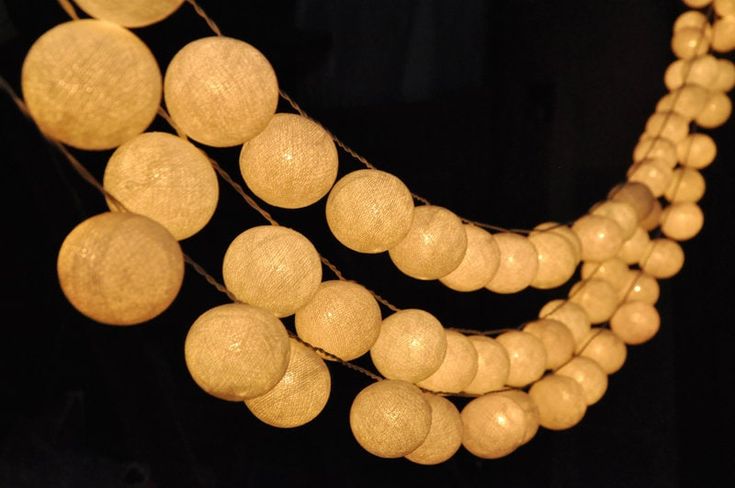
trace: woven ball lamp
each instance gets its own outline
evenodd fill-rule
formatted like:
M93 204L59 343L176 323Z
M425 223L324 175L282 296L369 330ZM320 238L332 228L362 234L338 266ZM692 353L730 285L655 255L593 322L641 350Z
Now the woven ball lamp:
M660 317L655 307L651 304L640 301L630 301L621 305L610 320L610 328L624 343L631 345L637 345L645 343L654 337L660 328Z
M463 446L475 456L485 459L495 459L503 457L513 452L523 443L526 433L526 414L522 407L513 399L498 393L490 393L474 399L467 404L462 411L461 416L463 424Z
M534 383L529 390L529 395L538 408L540 425L551 430L564 430L572 427L581 421L587 409L587 405L582 387L575 379L557 374L551 374Z
M476 335L468 337L477 351L478 359L478 365L477 372L471 383L464 388L464 392L471 394L483 394L502 389L507 382L510 366L510 361L507 352L503 346L492 338L485 336Z
M608 379L607 375L595 361L586 357L579 356L574 358L555 372L557 375L570 377L576 381L582 389L585 402L588 406L597 403L602 397L606 391L608 386Z
M427 465L433 465L441 463L452 457L460 447L462 442L463 423L459 412L452 402L443 397L428 393L423 393L424 398L431 408L431 426L428 434L423 443L415 450L404 457L409 460L418 464Z
M161 21L173 13L180 7L184 0L128 0L124 1L114 0L75 0L76 4L86 13L95 18L112 22L127 27L143 27Z
M507 385L514 387L523 387L535 381L541 377L546 367L547 359L546 351L543 344L540 339L529 333L521 331L507 331L495 338L506 350L508 354L510 365Z
M465 292L475 291L481 289L493 278L500 264L500 250L493 236L482 228L467 224L464 228L467 239L467 247L463 259L457 268L450 273L440 278L440 282L449 288L456 291Z
M494 236L500 250L500 263L498 269L492 279L486 284L486 288L496 293L507 294L518 292L530 286L536 276L539 266L538 255L534 246L526 236L504 232Z
M594 361L609 375L618 371L623 365L627 357L627 349L624 342L615 334L608 329L596 328L592 328L577 350L579 356L586 357Z
M446 330L447 347L445 357L438 369L427 378L417 383L420 387L437 392L459 393L469 385L477 374L478 366L478 354L472 342L464 335L456 331Z
M582 340L586 337L591 327L591 323L587 314L581 306L567 300L557 299L546 303L541 309L538 315L540 319L552 319L561 322L568 328L572 335L577 346Z
M553 319L546 318L532 321L528 323L523 327L523 331L532 334L543 343L547 358L546 365L546 369L555 369L566 363L571 359L575 349L575 341L570 331L563 323Z

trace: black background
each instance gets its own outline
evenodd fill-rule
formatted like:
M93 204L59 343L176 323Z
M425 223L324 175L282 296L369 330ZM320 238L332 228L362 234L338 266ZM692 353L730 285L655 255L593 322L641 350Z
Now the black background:
M0 487L225 487L290 485L399 486L732 486L733 345L732 300L733 260L733 122L712 132L721 153L705 174L709 188L701 203L707 220L700 236L684 245L688 260L679 276L662 283L662 330L649 344L630 348L626 367L611 377L608 393L575 428L564 432L543 431L530 443L503 460L481 461L462 450L451 460L434 468L372 457L358 446L347 427L351 399L371 380L332 364L333 392L326 409L315 421L299 429L278 430L259 423L243 405L210 398L196 387L183 364L183 340L196 316L227 300L188 269L182 293L168 311L146 325L128 328L106 327L86 320L65 301L55 277L55 258L63 238L81 220L105 210L104 200L75 174L4 95L0 99L3 225L0 360ZM272 61L282 87L318 119L380 167L397 175L414 191L466 217L511 227L529 227L546 220L570 221L579 216L624 177L632 149L657 101L665 92L662 73L673 58L669 48L671 24L684 7L675 0L538 1L426 0L315 0L218 2L200 1L225 34L252 43ZM512 326L533 317L545 301L566 293L567 287L549 292L530 290L511 296L453 293L436 282L419 282L400 275L385 255L360 255L340 246L327 230L322 202L300 211L271 210L279 221L304 233L352 279L356 279L403 307L428 309L448 326L484 329ZM54 1L0 1L0 72L18 91L22 59L35 38L67 17ZM184 250L218 277L226 245L245 228L265 223L228 188L221 186L221 204L208 228L181 244ZM176 51L192 39L210 35L203 21L186 5L160 25L135 30L154 52L163 70ZM100 177L109 153L78 153L81 160ZM237 178L237 149L209 151ZM341 153L341 175L361 166ZM169 130L160 120L152 128Z

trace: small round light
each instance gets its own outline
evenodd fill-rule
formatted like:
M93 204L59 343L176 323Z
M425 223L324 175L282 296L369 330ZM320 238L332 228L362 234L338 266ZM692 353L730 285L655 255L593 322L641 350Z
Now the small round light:
M563 323L571 332L576 345L579 345L582 340L586 337L591 327L591 323L587 314L582 307L575 303L565 300L557 299L546 303L541 309L538 315L540 319L552 319Z
M627 173L628 181L643 183L650 189L655 198L662 196L668 187L672 179L673 171L664 161L648 159L631 166Z
M418 464L427 465L433 465L441 463L452 457L457 451L461 445L462 441L463 423L459 412L452 402L443 397L434 394L424 393L424 398L431 407L431 425L429 433L423 443L415 450L404 457L409 460Z
M660 317L656 309L653 305L639 301L630 301L621 305L611 319L610 324L611 330L625 343L631 345L637 345L645 343L654 337L660 328Z
M538 268L536 275L531 283L532 287L543 289L555 288L567 282L575 272L578 260L574 249L567 238L562 235L551 230L545 231L534 231L527 237L537 251L538 261Z
M655 199L651 210L647 216L638 223L646 231L651 231L655 229L659 226L660 218L662 211L662 206L659 200Z
M631 270L628 275L627 282L619 294L622 301L639 301L653 305L658 301L660 294L660 287L656 279L646 273L639 270Z
M478 371L478 354L470 339L458 332L449 329L446 333L447 347L445 357L438 369L427 378L416 384L421 387L436 392L460 393L472 382Z
M565 324L556 320L547 318L532 321L528 323L523 327L523 331L531 334L538 338L543 344L547 355L546 369L555 369L566 363L571 359L575 349L575 343L574 338L570 331Z
M590 214L609 218L616 222L621 229L623 240L626 240L632 236L638 226L638 217L635 209L630 203L624 202L607 200L596 205L590 210Z
M540 231L551 232L564 237L573 250L576 263L578 263L581 259L581 252L582 250L580 241L576 234L572 231L570 227L554 222L544 222L534 227L534 231Z
M577 220L571 228L579 238L582 245L582 259L586 261L603 261L616 255L623 243L623 234L619 225L613 220L609 218L597 215L585 215Z
M685 117L675 112L669 111L664 112L656 112L650 116L646 123L645 130L646 134L653 137L660 136L670 140L676 144L686 137L689 131L689 120Z
M178 9L184 0L127 0L122 2L118 0L74 0L81 9L92 17L112 22L127 27L141 27L150 25L165 19Z
M641 269L655 278L660 279L670 278L677 274L683 266L685 258L683 250L678 243L670 239L660 238L652 240L640 263Z
M491 393L477 398L469 402L462 411L461 416L463 424L463 446L475 456L485 459L493 459L500 458L509 454L522 445L526 432L526 414L521 406L513 399L501 394Z
M463 292L475 291L483 288L495 274L500 264L500 250L493 236L488 232L478 227L468 224L464 226L467 238L467 248L463 259L459 266L452 272L440 278L441 283L453 290Z
M615 334L609 330L598 328L592 328L577 350L577 355L591 359L601 366L604 372L609 375L618 371L623 365L627 356L627 350L624 342Z
M689 59L705 54L708 50L710 44L705 32L702 29L694 27L684 27L673 33L671 44L672 51L678 58L685 59Z
M574 358L568 363L556 371L556 375L565 376L574 379L582 389L585 402L588 406L597 403L602 397L606 391L608 386L608 379L607 375L597 363L591 359L579 356Z
M514 387L522 387L528 385L542 376L546 367L547 359L547 355L543 342L530 333L519 331L508 331L498 336L495 340L505 348L508 354L510 364L507 385Z
M608 282L600 279L592 278L576 283L571 289L569 293L569 300L581 306L587 314L592 324L599 324L607 321L615 311L619 301L617 292Z
M724 92L712 92L705 105L704 109L695 119L696 123L702 128L711 129L719 127L725 123L729 118L732 112L732 103L729 97Z
M735 86L735 64L731 61L727 59L717 59L717 74L712 84L708 85L712 91L730 92Z
M695 203L673 203L666 207L662 213L660 221L663 234L670 238L678 241L682 241L690 239L697 235L702 228L704 223L704 215L699 206Z
M540 425L539 422L539 413L538 408L529 395L524 390L507 390L494 394L509 398L514 401L523 409L526 423L522 444L528 443L537 433Z
M676 165L677 161L676 145L667 139L660 137L643 136L634 148L633 157L633 162L639 162L645 159L656 159L664 161L672 168Z
M715 159L717 152L717 148L715 142L709 135L701 133L695 133L689 135L676 146L677 158L680 163L684 166L695 169L701 169L710 165Z
M471 383L464 388L464 392L471 394L484 394L492 391L499 390L506 384L508 377L510 365L508 354L504 347L500 343L489 337L476 335L467 337L472 343L477 352L478 358L478 365L477 372Z
M532 385L529 394L539 410L539 418L541 426L551 430L564 430L572 427L581 421L587 409L587 405L582 387L575 380L569 377L553 374L543 378Z
M589 261L584 263L582 267L581 274L582 279L594 278L606 281L612 286L615 291L619 291L628 284L628 279L629 269L625 262L618 258L612 258L602 262L593 262Z
M647 231L639 226L631 237L623 243L617 256L629 265L638 263L644 255L650 241L650 237Z
M516 234L504 232L494 236L500 250L500 264L496 273L486 286L490 291L504 294L515 293L528 287L536 276L538 268L538 257L536 249L527 237Z
M609 192L608 196L609 200L626 202L630 204L635 208L639 221L645 218L650 212L654 204L655 198L648 187L641 183L629 182L615 187Z
M689 168L680 168L675 170L671 183L665 194L666 199L673 203L686 202L697 202L702 198L706 190L706 183L704 178L698 170Z

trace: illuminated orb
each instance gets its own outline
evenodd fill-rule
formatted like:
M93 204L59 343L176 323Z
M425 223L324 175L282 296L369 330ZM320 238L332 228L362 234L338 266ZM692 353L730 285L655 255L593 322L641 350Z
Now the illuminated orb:
M713 83L709 86L712 91L729 92L735 87L735 64L731 61L727 59L717 59L717 74Z
M572 231L570 227L554 222L544 222L534 227L534 231L545 231L554 233L560 235L565 238L570 246L572 247L577 265L581 259L581 243L576 234Z
M495 393L495 394L509 398L515 401L524 411L526 425L522 445L527 443L537 434L539 427L539 415L538 408L529 395L524 390L507 390Z
M35 41L24 60L21 78L23 97L31 116L45 134L64 143L80 149L99 150L114 148L144 131L155 117L161 98L161 75L155 59L146 45L130 31L110 22L87 19L63 23L49 30Z
M551 430L564 430L572 427L581 421L587 409L587 405L582 387L574 378L553 374L543 378L532 385L529 391L529 395L538 408L540 425Z
M715 20L712 26L712 39L711 46L713 50L722 53L727 53L735 49L735 18L731 15L719 18Z
M663 195L670 183L673 175L673 171L666 162L652 159L646 159L630 167L627 173L628 181L643 183L650 189L655 198Z
M466 405L460 414L463 424L463 446L475 456L485 459L495 459L508 455L522 445L526 434L526 414L521 406L515 400L500 393L492 393L475 398Z
M623 365L627 356L627 349L625 343L615 334L609 330L598 328L592 328L577 350L577 355L588 358L598 363L605 373L609 375L618 371Z
M637 345L645 343L654 337L660 328L660 317L656 309L653 305L639 301L630 301L621 305L613 316L610 321L610 328L624 343L631 345Z
M289 363L290 351L288 334L280 320L266 310L243 304L227 304L212 308L197 318L187 334L185 345L185 358L187 367L193 379L206 392L221 399L231 401L242 401L265 394L277 385L286 371Z
M708 2L702 6L713 3L715 11L718 15L722 17L735 16L735 2L732 0L714 0L714 2ZM702 2L705 0L688 0L687 1Z
M331 190L326 205L326 217L330 230L343 245L355 251L365 253L380 253L397 245L408 233L414 217L414 206L411 193L401 180L391 174L376 170L367 169L352 172L340 179Z
M715 89L720 71L720 67L717 59L713 55L706 54L689 60L678 59L669 65L665 72L664 79L666 85L669 90L674 90L686 83L696 84L711 89Z
M547 318L532 321L528 323L523 327L523 331L531 334L538 338L543 344L545 349L547 358L546 365L546 369L555 369L566 363L571 359L575 349L575 342L570 330L563 323L556 320Z
M673 203L666 207L661 215L660 222L661 229L664 235L670 238L678 241L682 241L690 239L697 235L702 228L704 223L704 215L699 206L695 203Z
M624 261L618 258L612 258L602 262L595 262L589 261L584 263L581 270L581 278L584 280L590 278L600 279L606 281L612 286L614 290L619 291L628 284L628 275L630 270Z
M532 288L547 289L558 287L568 281L574 273L578 262L575 250L566 237L552 230L545 231L534 231L527 237L537 252L538 268L535 276L531 283Z
M176 11L185 0L128 0L124 1L114 0L75 0L76 4L85 12L92 17L112 22L127 27L143 27L161 21Z
M331 379L329 371L323 360L311 349L303 345L294 339L290 339L290 358L285 372L279 382L269 391L264 394L245 401L246 406L258 419L267 424L275 427L286 428L298 427L311 421L323 410L329 398L331 386Z
M656 112L662 112L673 111L691 120L698 116L704 109L707 101L710 95L710 91L706 88L695 84L688 83L663 96L656 105Z
M607 200L596 205L590 210L590 214L610 218L618 224L622 232L622 237L624 241L630 238L633 234L638 226L638 217L635 208L629 203L625 202L613 201Z
M244 144L240 156L240 169L244 180L250 190L267 203L278 207L292 209L306 207L318 201L328 193L336 179L338 168L338 154L331 136L318 124L302 116L284 113L274 115L264 130Z
M371 293L361 285L351 282L334 280L321 283L316 293L310 301L296 311L295 326L298 336L305 341L345 360L352 360L368 352L378 338L381 326L381 313L379 305Z
M708 99L702 112L695 119L696 123L701 127L708 129L717 128L724 124L729 118L732 112L732 103L729 97L724 92L713 92Z
M608 321L616 309L619 301L617 293L613 286L606 281L594 278L591 278L577 283L571 289L569 293L569 300L581 306L587 314L592 324L598 324Z
M394 380L384 380L372 384L361 391L353 401L350 412L350 427L355 438L362 447L373 455L384 458L398 458L411 453L420 447L429 434L432 420L432 409L419 388L406 382Z
M443 277L455 270L463 260L467 246L467 236L461 220L453 213L445 208L427 205L423 205L415 208L413 221L408 233L399 243L389 249L389 256L398 269L407 275L417 279L426 280L431 280Z
M498 336L495 340L505 348L508 354L510 365L507 383L508 386L517 387L522 387L528 385L542 376L546 367L547 359L546 351L543 342L530 333L519 331L508 331Z
M645 133L650 136L655 137L660 136L670 140L676 144L685 138L689 132L689 120L685 117L675 112L668 111L664 112L656 112L649 117L646 123L645 129Z
M650 212L654 204L655 198L648 187L642 183L628 182L614 187L608 194L608 199L615 201L619 201L629 203L635 208L639 221L645 218Z
M426 379L437 370L444 360L447 348L447 340L445 331L441 323L432 315L422 310L414 309L405 309L391 315L383 320L378 338L370 351L372 361L380 373L388 379L402 380L413 383Z
M239 300L268 310L280 317L288 316L307 303L315 294L321 281L322 273L321 261L317 252L309 240L299 233L287 228L278 226L257 226L243 232L232 241L225 254L223 262L223 276L225 285Z
M586 337L591 327L591 323L587 314L582 307L575 303L565 300L557 299L546 303L541 309L538 315L540 319L552 319L563 323L570 331L577 345Z
M703 176L698 170L689 168L677 168L674 172L671 184L665 194L666 199L672 203L687 202L697 202L702 198L706 190L706 183Z
M657 137L643 136L634 148L633 157L633 162L639 162L645 159L656 159L664 161L672 168L677 164L677 158L676 145L670 141L661 137Z
M476 375L478 368L478 354L472 342L464 335L456 331L446 330L447 345L445 357L438 369L427 378L417 383L420 387L437 392L459 393L465 389L472 381Z
M586 261L603 261L616 255L622 245L623 239L622 231L619 225L613 220L609 218L597 215L585 215L577 220L572 227L572 229L578 237L582 245L582 259Z
M441 463L452 457L457 451L461 445L462 441L463 423L459 412L452 402L443 397L434 394L424 393L424 398L431 407L431 425L429 433L423 443L415 450L404 457L409 460L418 464L427 465L433 465Z
M659 200L655 199L651 210L647 216L638 223L643 229L647 231L651 231L655 229L659 226L660 218L662 211L662 206Z
M556 371L556 375L565 376L574 379L582 389L585 402L588 406L597 403L602 397L606 391L608 386L608 379L607 375L597 363L589 358L580 356L574 358L568 363Z
M506 384L508 377L510 365L508 354L504 347L492 338L485 336L476 335L468 337L477 351L478 359L478 365L477 372L471 383L464 388L464 392L471 394L484 394L492 391L501 389Z
M222 36L201 38L191 42L178 51L169 64L164 79L164 97L168 111L176 125L194 140L207 145L217 147L227 147L239 145L251 139L265 128L275 112L278 100L278 86L275 73L267 59L254 47L240 40Z
M79 224L67 235L60 248L57 263L58 276L63 293L69 301L79 312L96 321L111 325L134 325L150 320L162 313L173 302L182 284L184 272L183 256L179 245L167 230L159 224L145 217L128 213L108 212L91 217Z
M440 282L452 290L463 292L475 291L483 288L495 274L500 264L500 250L494 238L488 231L467 223L464 227L467 238L467 248L461 263L454 271L440 278Z
M677 274L683 266L685 258L683 250L678 243L670 239L663 238L659 238L651 241L640 263L641 269L655 278L660 279L665 279L670 278Z
M710 46L709 40L700 28L692 27L684 27L673 33L671 41L671 48L673 53L680 59L690 59L706 53Z
M498 269L492 279L486 284L486 288L496 293L506 294L515 293L528 287L536 276L538 268L538 255L536 249L528 238L522 235L504 232L494 236L500 250L500 263Z
M626 301L639 301L653 305L658 301L660 294L660 287L656 279L646 273L639 270L631 270L628 275L626 284L619 293L620 299Z
M678 161L684 166L695 169L701 169L707 167L714 161L717 153L717 148L715 142L709 135L701 133L695 133L689 135L676 146L677 156Z
M650 242L650 237L647 231L639 226L631 237L623 243L617 256L627 264L637 264L643 256Z

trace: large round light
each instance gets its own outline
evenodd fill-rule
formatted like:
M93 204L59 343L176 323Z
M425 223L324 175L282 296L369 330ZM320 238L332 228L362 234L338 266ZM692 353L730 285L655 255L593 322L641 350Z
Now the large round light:
M458 267L450 273L440 278L441 283L454 290L464 292L475 291L483 288L495 274L500 263L500 250L492 235L488 232L476 226L468 224L464 226L467 238L467 248L464 256Z
M405 456L410 461L424 465L433 465L441 463L452 457L461 446L463 426L460 414L454 404L445 398L434 394L424 393L424 397L431 408L431 425L429 433L424 441L416 450Z
M462 411L461 416L463 424L463 446L475 456L486 459L495 459L508 455L523 443L526 432L526 414L519 404L513 399L498 393L490 393L477 398L469 402Z

